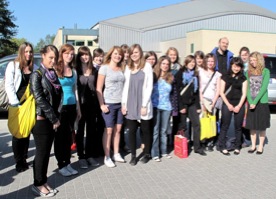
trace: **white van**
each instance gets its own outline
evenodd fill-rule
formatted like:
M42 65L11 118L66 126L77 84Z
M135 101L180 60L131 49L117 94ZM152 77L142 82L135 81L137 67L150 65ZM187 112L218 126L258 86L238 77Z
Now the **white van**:
M265 61L265 67L269 69L270 71L270 79L268 87L268 100L270 105L276 105L276 54L263 54Z

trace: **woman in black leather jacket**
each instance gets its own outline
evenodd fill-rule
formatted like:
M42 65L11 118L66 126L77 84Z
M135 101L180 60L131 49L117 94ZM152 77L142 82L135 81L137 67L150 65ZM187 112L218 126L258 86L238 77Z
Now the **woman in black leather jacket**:
M41 51L42 58L42 62L38 70L34 72L31 76L30 86L36 102L36 123L33 129L33 135L36 147L36 150L33 168L34 172L34 183L32 187L32 190L35 195L39 195L43 197L47 197L54 196L58 191L50 187L47 183L47 171L49 160L51 147L54 139L54 135L56 130L60 125L59 119L58 108L60 104L62 92L61 86L58 79L56 74L53 68L57 62L58 56L58 51L55 46L49 45L44 47Z

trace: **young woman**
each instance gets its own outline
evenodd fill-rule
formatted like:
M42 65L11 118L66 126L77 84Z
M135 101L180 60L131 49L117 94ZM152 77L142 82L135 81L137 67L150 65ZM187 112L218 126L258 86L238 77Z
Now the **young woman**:
M129 130L129 140L131 152L131 159L130 164L133 166L137 164L136 153L136 132L140 122L141 131L143 132L142 141L145 145L144 151L144 155L140 161L143 163L147 163L150 158L150 153L152 141L152 116L153 118L151 97L153 85L153 73L151 65L144 60L142 48L139 44L133 44L130 49L130 59L124 73L125 77L125 82L123 91L122 102L122 113L124 114L127 121L127 126Z
M230 62L230 67L229 74L223 75L221 79L221 84L220 95L223 101L221 117L221 130L219 136L219 141L221 149L221 153L224 155L230 155L229 151L226 148L226 138L230 123L232 118L232 114L234 114L235 136L235 147L234 154L239 156L240 152L242 133L242 126L244 114L244 103L246 98L247 84L246 78L243 72L243 61L238 57L233 57ZM229 91L226 95L225 92L228 90Z
M220 85L221 75L222 74L217 71L215 71L215 67L216 59L214 54L210 53L208 53L205 57L204 64L201 66L205 66L199 70L200 87L200 98L202 109L202 111L207 111L211 114L215 114L214 108L220 92ZM211 139L209 139L205 140L205 144L208 148L208 151L213 151L213 143L214 141L212 137ZM207 105L202 102L205 97L208 100L210 100L210 106L208 107L204 107Z
M179 93L179 109L180 117L179 130L184 130L184 133L187 129L186 125L188 116L192 123L193 133L193 140L194 152L204 156L207 156L203 149L200 142L200 129L199 114L201 111L199 100L199 91L198 72L195 66L195 59L193 55L188 55L185 59L183 67L177 72L176 76L176 80L177 86ZM187 85L188 87L185 92L181 94L181 92ZM189 139L190 135L184 135Z
M74 125L76 118L79 120L81 116L80 108L78 99L77 86L77 73L73 68L73 64L75 60L74 47L69 44L65 44L60 47L59 53L59 57L58 62L55 68L61 84L63 92L62 105L60 112L60 117L61 125L58 129L58 131L55 135L54 148L55 156L58 162L59 173L64 176L69 176L74 175L78 173L78 171L72 168L70 164L71 153L72 133L74 129Z
M249 60L250 51L249 48L244 46L244 47L241 48L239 52L239 55L243 62L244 67L243 71L246 72L247 72L248 68Z
M201 51L196 51L194 54L194 56L196 60L196 66L200 72L201 69L205 69L205 63L204 59L205 61L205 56L203 52Z
M122 50L119 46L113 46L108 52L106 56L104 61L104 65L100 69L98 74L97 87L97 93L98 99L102 113L105 123L105 128L102 143L103 143L104 153L105 153L104 162L107 167L114 167L116 166L110 157L110 154L111 140L113 144L113 149L114 153L113 158L114 161L124 163L125 161L121 156L119 152L120 133L123 122L123 116L121 110L121 106L122 92L125 78L124 78L122 65L124 58L124 54Z
M263 55L258 52L254 52L250 54L249 61L249 66L248 71L246 75L248 82L247 97L249 109L247 113L246 124L245 128L250 130L252 146L248 153L253 153L256 151L256 147L257 131L259 134L259 145L257 150L257 154L262 155L264 148L264 143L266 135L266 129L270 127L270 112L268 104L268 92L267 90L269 82L270 76L270 72L265 66Z
M120 148L124 150L125 152L129 153L131 152L129 148L128 135L129 137L128 130L125 126L125 120L124 120L121 131L120 142ZM126 44L122 44L121 47L124 53L124 57L123 68L126 68L128 61L130 57L129 58L130 53L130 49L128 45Z
M175 76L178 71L181 67L181 65L179 63L179 54L177 49L173 47L169 47L166 53L166 55L170 58L171 64L171 71L174 76Z
M171 158L167 151L167 130L171 113L172 107L170 100L170 97L172 89L172 85L174 78L170 71L170 58L166 56L159 57L159 59L157 64L154 69L154 74L156 78L156 82L154 83L152 95L152 102L154 110L153 111L154 122L153 141L151 153L152 155L152 159L160 163L160 156L168 158ZM161 148L161 153L159 152Z
M170 142L170 145L173 145L174 135L176 135L176 134L178 130L179 117L178 102L178 92L176 84L176 83L174 80L173 87L173 95L171 96L172 112L172 128L167 128L171 130L168 130L168 134L170 134L169 138ZM170 58L171 64L171 72L174 76L175 77L177 72L178 72L181 67L181 66L179 63L179 54L177 49L173 47L169 47L166 53L166 55ZM169 127L170 127L171 124L169 120Z
M9 63L6 70L5 75L5 88L9 101L10 106L19 106L21 97L23 96L27 87L29 83L30 76L32 72L38 68L34 65L33 52L33 48L31 44L27 42L25 42L19 46L18 55L15 61ZM19 139L13 136L12 139L12 147L16 164L16 172L22 172L28 169L28 164L26 160L28 156L29 141L29 137Z
M33 166L34 184L33 182L32 190L35 195L39 195L43 197L50 197L55 195L58 191L50 187L47 183L47 172L52 144L55 136L57 128L60 126L58 107L59 107L62 95L62 89L59 81L54 69L53 69L58 59L58 51L55 46L51 45L47 45L41 50L42 60L40 68L31 75L30 84L31 92L33 93L36 103L36 121L35 125L33 129L33 135L36 148L35 152L35 156Z
M126 66L127 63L129 58L130 53L130 49L128 45L127 44L123 44L122 46L121 44L121 47L124 53L124 65Z
M83 46L78 49L76 60L76 68L78 76L77 80L78 86L78 93L82 117L80 119L78 123L78 129L76 135L77 152L79 159L79 166L84 169L89 167L87 163L93 166L98 166L99 164L93 157L93 141L95 133L94 131L96 127L96 116L95 107L98 103L97 99L96 88L95 89L96 83L96 70L93 66L92 61L92 57L89 47ZM84 130L86 132L85 145L84 142ZM86 127L86 130L83 128Z
M244 46L240 49L239 53L239 57L242 59L244 67L243 68L244 73L246 73L248 71L249 59L250 51L248 47ZM242 148L249 147L251 144L250 131L243 126L242 129L242 137L243 139ZM246 99L245 108L245 114L244 121L246 121L245 119L247 111L248 111L248 103Z
M154 68L157 63L157 56L155 52L154 51L150 51L145 54L145 58L146 62L149 62L147 63L151 64L152 68L154 69Z
M93 158L97 158L101 156L104 156L104 152L102 142L103 133L104 133L105 124L104 120L102 116L102 112L98 102L95 107L96 115L96 123L95 132L93 136L94 138L92 141L92 147L91 145L92 151L92 156ZM93 50L93 56L92 54L93 60L93 65L96 70L96 81L97 83L98 72L102 64L103 64L104 52L101 48L97 48Z
M99 69L103 63L104 56L104 52L101 48L97 48L93 50L93 65L98 71Z
M219 72L215 71L215 67L216 59L214 55L215 54L210 53L206 55L205 60L205 67L203 68L199 71L200 83L200 101L203 102L203 98L209 99L211 103L211 106L212 110L208 112L212 113L214 107L217 100L219 96L220 90L220 83L221 75ZM203 111L207 110L203 103L202 105ZM209 80L211 82L208 84Z

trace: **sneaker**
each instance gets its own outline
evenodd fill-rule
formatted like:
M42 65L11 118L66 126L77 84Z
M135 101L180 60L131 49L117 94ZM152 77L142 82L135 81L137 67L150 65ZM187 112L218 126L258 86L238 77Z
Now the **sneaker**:
M80 159L79 161L79 165L81 169L87 169L88 167L87 161L84 159Z
M125 160L123 159L119 153L115 154L114 153L113 159L114 161L122 163L125 163Z
M67 165L67 170L73 175L78 174L78 171L72 168L70 164Z
M110 157L106 157L104 160L104 163L107 167L112 168L116 166L113 162Z
M162 157L169 159L170 159L172 158L173 157L168 154L163 154Z
M67 177L72 175L70 171L68 170L66 166L61 169L59 169L59 173L63 176Z
M159 157L156 157L152 158L152 159L157 162L161 162L161 159Z
M87 161L90 165L95 167L100 165L99 164L94 158L93 158L91 157L87 159Z

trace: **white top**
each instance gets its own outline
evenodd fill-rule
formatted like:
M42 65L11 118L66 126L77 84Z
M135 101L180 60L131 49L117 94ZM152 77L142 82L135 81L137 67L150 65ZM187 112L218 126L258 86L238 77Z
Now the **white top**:
M13 61L8 63L5 73L5 89L9 100L9 104L18 104L20 99L18 99L16 93L18 90L20 86L22 79L22 75L21 71L19 67L19 62L16 62ZM34 71L38 68L34 63L33 70ZM15 63L15 66L14 64Z
M210 99L213 99L215 97L217 85L217 81L221 76L221 72L220 74L217 70L215 73L215 74L212 79L208 86L203 95L203 97ZM201 69L203 70L199 70L200 84L201 84L200 88L200 92L202 93L206 86L212 76L212 74L210 75L209 76L207 70Z
M98 74L104 75L105 76L104 91L103 95L105 104L106 103L121 103L122 93L123 88L124 84L124 75L122 71L121 70L115 71L108 65L104 65L100 67Z
M143 81L142 100L142 107L147 107L147 115L143 116L141 116L141 119L146 120L148 120L152 118L153 116L153 110L152 106L151 97L153 86L153 71L151 65L148 63L146 63L144 68L142 70L145 74L144 83ZM129 84L130 82L131 71L127 65L124 73L125 77L125 81L123 90L122 99L122 106L123 106L127 107L128 99Z

